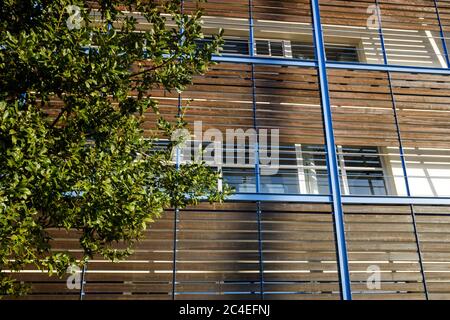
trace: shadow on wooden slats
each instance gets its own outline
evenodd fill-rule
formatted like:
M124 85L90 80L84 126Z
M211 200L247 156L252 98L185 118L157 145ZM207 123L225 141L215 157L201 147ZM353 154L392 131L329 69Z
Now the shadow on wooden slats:
M94 260L89 263L88 270L86 276L85 299L171 299L173 266L173 231L174 215L172 210L168 210L162 217L150 226L146 233L145 238L135 245L135 253L127 259L118 263L113 263L102 259Z
M312 68L300 68L273 66L263 66L257 65L255 69L256 102L257 106L256 117L258 128L271 130L276 129L280 129L280 145L308 144L316 144L320 145L324 144L323 131L323 125L319 94L319 90L317 80L317 71Z
M264 290L266 299L339 299L339 289L331 209L329 205L301 204L292 204L262 203L262 237L264 268Z
M198 207L185 209L180 212L179 229L177 237L177 259L176 264L177 272L176 299L243 299L250 298L257 299L259 288L259 264L257 224L256 219L256 205L249 203L225 203L227 204L212 206L203 204Z
M156 221L146 232L145 238L136 245L134 254L124 261L113 263L99 256L89 261L85 279L85 299L170 299L172 287L173 235L173 212L167 211L160 220ZM68 299L79 300L80 289L69 289L67 282L69 274L61 278L54 276L50 277L45 273L39 272L31 266L24 272L18 273L14 276L19 280L30 285L32 289L32 294L19 299L36 299L63 300ZM52 237L52 248L56 251L71 251L76 258L81 258L81 252L78 242L79 233L62 230L49 230Z

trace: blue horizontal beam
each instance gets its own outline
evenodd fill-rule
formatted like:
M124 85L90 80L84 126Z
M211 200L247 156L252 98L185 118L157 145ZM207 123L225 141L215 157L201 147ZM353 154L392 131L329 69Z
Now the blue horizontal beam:
M212 61L217 62L245 63L259 64L268 65L296 66L301 67L317 67L317 62L310 60L300 60L292 59L276 58L260 56L255 56L251 57L247 56L222 55L221 56L217 55L213 55Z
M418 67L411 66L393 65L365 64L355 63L327 62L327 68L340 69L367 70L365 71L383 71L409 73L429 74L450 75L450 70L446 68L440 68Z
M412 66L392 65L369 64L359 63L331 62L326 62L327 68L336 69L348 69L357 70L393 72L427 74L450 75L450 69L444 68L416 67ZM310 60L303 60L284 58L277 58L257 56L253 57L244 56L222 55L223 56L213 55L212 61L217 62L248 63L270 65L292 66L305 67L317 67L317 62Z
M342 196L342 200L343 204L363 204L386 205L450 205L450 198L436 197L413 197L381 196L352 196L348 195L346 196ZM331 203L332 199L331 196L325 195L288 195L256 193L236 193L227 198L227 201L247 201L251 202L255 201L272 202L310 203Z
M389 197L367 196L343 196L343 203L348 204L363 204L396 205L450 205L450 198L416 197Z
M227 198L228 201L249 201L253 202L253 201L276 202L293 202L316 203L329 203L332 201L331 196L325 195L283 195L275 194L253 193L244 194L242 193L237 193L232 195Z

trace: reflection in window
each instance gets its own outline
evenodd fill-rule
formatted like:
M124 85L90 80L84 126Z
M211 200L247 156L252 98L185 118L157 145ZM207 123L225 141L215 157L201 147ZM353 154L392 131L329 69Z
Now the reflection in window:
M296 148L299 161L300 179L299 181L302 189L302 193L313 194L329 194L329 190L326 160L326 154L324 146L304 145L297 145Z
M263 170L267 167L261 164L261 176L260 180L261 184L261 192L266 193L295 194L299 194L301 191L299 187L298 178L297 155L296 157L295 149L291 146L280 146L278 150L278 170ZM260 163L269 163L263 155L266 154L265 150L260 149ZM269 175L264 175L265 171L271 174Z
M340 169L342 190L344 194L359 195L387 195L388 191L382 161L377 147L346 147L338 146L338 153ZM326 168L326 158L325 151L323 146L307 146L303 145L298 147L301 151L300 153L303 160L303 164L305 180L304 188L308 193L317 194L323 194L328 193L328 178Z
M224 182L233 187L237 193L256 193L256 177L254 168L223 168L222 170Z
M346 62L359 62L358 54L356 46L336 44L326 44L325 48L326 52L327 61ZM296 59L314 60L315 58L314 46L310 43L294 42L293 40L291 43L292 53L292 57Z
M388 194L382 162L377 147L338 147L341 166L342 182L345 194L360 195L386 195Z
M256 53L259 55L263 55L275 57L284 57L285 55L285 49L283 44L284 43L280 41L260 40L256 40Z
M227 37L229 38L224 39L224 42L221 53L239 55L249 55L249 45L248 40L244 39L236 38ZM196 41L197 45L201 47L203 44L211 42L213 40L210 38L206 37L203 39L197 39Z
M256 54L259 55L275 57L282 57L306 60L315 60L315 51L312 43L281 40L256 40ZM359 62L357 46L337 44L327 44L326 49L327 61L346 62Z
M307 145L297 144L280 146L277 150L275 168L274 163L267 160L274 159L274 155L260 149L259 156L260 164L259 168L260 175L259 184L261 193L280 194L330 194L326 158L326 151L324 145ZM349 195L389 195L389 191L386 172L378 147L337 146L337 152L340 172L342 193ZM223 181L235 188L237 193L257 193L257 183L255 166L256 150L248 145L224 146L222 157L211 154L208 158L208 163L217 170L221 172ZM207 151L208 143L204 142L201 147L196 142L191 142L190 147L182 152L181 162L185 162L196 157L194 150L200 148ZM207 153L200 152L205 157Z
M255 41L256 55L262 56L279 57L307 60L315 60L315 52L313 43L296 41L280 40L256 39ZM336 44L332 43L326 45L326 53L328 61L345 62L359 62L358 51L357 47L353 45ZM223 54L244 55L249 55L249 44L247 39L246 39L228 37L224 39L224 43L222 51ZM200 46L211 41L211 38L197 39L197 44Z

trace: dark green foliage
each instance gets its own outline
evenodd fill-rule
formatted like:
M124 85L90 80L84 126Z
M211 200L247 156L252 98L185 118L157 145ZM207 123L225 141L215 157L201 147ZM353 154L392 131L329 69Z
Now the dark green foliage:
M200 10L189 15L181 13L180 1L98 1L100 10L95 22L87 1L45 0L3 0L0 5L0 295L22 294L25 288L10 278L6 270L20 270L30 263L42 270L62 275L72 263L80 264L97 254L116 260L126 257L135 242L140 239L147 225L162 215L165 208L191 206L206 197L212 202L222 201L229 192L228 186L222 192L217 189L218 174L203 163L186 164L177 169L172 161L173 143L158 151L153 147L157 138L145 139L142 128L143 113L149 109L159 115L157 102L148 94L155 87L182 92L191 82L194 75L206 72L213 53L218 51L222 41L220 34L209 44L200 48L195 43L195 39L202 38ZM84 258L76 261L68 252L51 252L50 228L74 229L80 231L80 244L84 252ZM118 8L142 12L152 27L150 32L136 32L136 19L124 15ZM160 117L156 125L169 137L173 131L186 126L182 117L167 119ZM73 13L66 9L70 4L81 7L82 28L70 30L66 23ZM57 115L48 114L50 100L56 97L63 102ZM118 251L116 243L124 243L126 248Z

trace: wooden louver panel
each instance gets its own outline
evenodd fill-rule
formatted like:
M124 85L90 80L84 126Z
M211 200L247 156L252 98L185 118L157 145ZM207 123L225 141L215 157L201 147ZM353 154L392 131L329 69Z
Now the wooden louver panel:
M399 116L399 124L403 142L405 147L418 148L416 147L430 148L428 147L450 149L450 140L448 139L450 132L450 122L449 118L450 106L450 85L448 76L423 74L397 73L392 73L393 85L393 89Z
M262 203L262 239L264 266L264 290L266 299L339 299L339 289L333 228L331 209L329 205L287 204L275 203Z
M345 213L346 233L352 289L354 299L425 299L424 290L420 266L417 243L415 237L410 206L390 206L348 205L344 207ZM374 275L377 268L380 273L380 284L378 288L370 277Z
M386 73L374 71L336 70L329 70L330 96L331 100L336 141L337 145L382 146L398 147L398 138L393 109L392 101L389 89L389 84Z
M270 66L261 66L257 65L255 69L256 105L256 124L259 129L280 129L280 143L283 145L306 144L324 144L323 129L323 123L320 102L317 75L317 71L313 68L301 68Z
M247 203L231 203L212 207L208 205L202 205L198 207L180 211L177 238L176 283L176 299L233 299L258 298L259 284L259 264L258 241L255 204Z
M437 300L446 300L450 299L450 275L449 271L450 259L450 207L415 206L418 234L420 240L425 276L430 299Z

